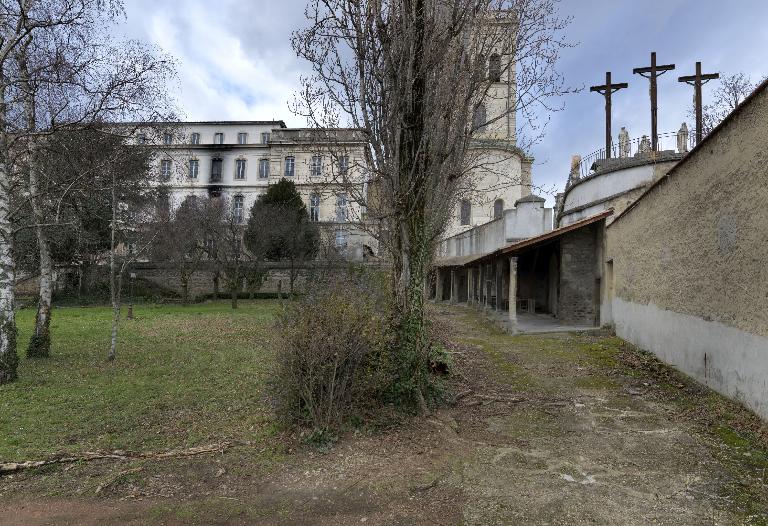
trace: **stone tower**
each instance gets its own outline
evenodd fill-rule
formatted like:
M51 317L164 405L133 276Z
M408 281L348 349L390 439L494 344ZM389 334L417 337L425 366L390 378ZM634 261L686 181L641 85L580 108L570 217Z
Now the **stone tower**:
M490 39L498 44L485 56L477 57L482 76L488 81L488 88L474 118L475 123L485 123L475 131L468 155L471 159L473 169L470 177L472 191L460 197L445 235L449 237L475 226L501 218L503 210L511 208L518 199L531 193L532 185L530 167L532 161L516 145L516 116L514 110L516 102L516 67L511 50L514 39L513 18L498 17L483 29L494 34Z

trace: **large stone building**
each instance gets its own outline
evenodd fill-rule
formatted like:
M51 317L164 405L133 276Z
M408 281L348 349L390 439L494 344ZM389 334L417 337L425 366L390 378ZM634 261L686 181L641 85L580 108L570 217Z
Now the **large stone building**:
M365 210L366 187L360 137L354 129L324 130L323 134L307 129L288 129L282 121L210 121L172 123L158 128L160 132L140 131L136 139L139 144L147 144L157 149L156 159L161 181L170 187L170 208L177 208L183 200L192 196L203 197L213 196L225 198L240 221L245 222L252 205L271 185L284 178L294 182L306 205L311 221L318 222L329 243L355 260L376 253L375 240L361 228Z

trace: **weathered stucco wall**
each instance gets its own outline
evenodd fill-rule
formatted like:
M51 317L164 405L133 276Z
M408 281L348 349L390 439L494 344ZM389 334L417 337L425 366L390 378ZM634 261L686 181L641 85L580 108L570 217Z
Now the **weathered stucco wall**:
M723 393L739 399L768 419L768 125L768 92L764 89L754 96L723 125L624 214L607 227L606 252L606 276L614 278L605 288L604 322L614 321L619 336L650 350L682 370Z

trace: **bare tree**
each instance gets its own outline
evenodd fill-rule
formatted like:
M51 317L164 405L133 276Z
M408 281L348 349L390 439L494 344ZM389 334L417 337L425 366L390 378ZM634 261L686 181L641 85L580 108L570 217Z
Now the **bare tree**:
M182 293L182 301L184 305L189 303L189 283L196 272L201 268L205 254L206 216L206 201L195 196L189 196L181 204L158 237L153 248L153 259L167 262L173 266L178 275Z
M561 49L566 45L560 32L570 22L557 17L556 0L311 0L306 14L311 26L293 35L293 49L310 63L314 75L305 79L296 110L322 131L326 141L333 143L337 127L344 123L358 129L365 143L365 162L356 170L338 170L337 179L366 204L371 222L377 225L380 244L389 252L392 263L392 287L396 304L394 362L401 364L399 394L404 402L424 408L428 346L424 312L424 284L437 244L458 198L472 189L478 168L493 169L498 160L483 156L481 148L470 148L485 136L493 143L486 130L510 125L517 112L529 129L540 130L534 117L539 109L550 109L549 102L566 91L555 67ZM360 191L367 186L374 186L378 202L366 202ZM483 111L485 103L501 109L492 114ZM365 185L347 175L362 172ZM501 79L513 79L500 89Z
M754 91L756 84L751 81L750 77L741 72L730 75L722 74L717 86L713 93L711 104L704 104L702 108L703 113L702 116L703 122L702 131L705 136L710 132L748 96ZM695 99L689 110L689 116L695 119Z
M0 137L1 171L5 178L0 184L0 223L8 229L0 233L0 255L11 247L14 213L8 204L15 192L24 195L31 206L33 223L39 252L40 274L40 292L34 333L28 351L29 356L46 356L49 351L49 332L53 266L51 254L50 228L58 226L58 218L52 215L58 197L50 193L55 187L45 180L52 175L41 171L39 149L43 142L61 130L105 121L136 120L151 120L169 107L164 102L164 83L171 69L168 61L154 56L151 51L134 42L116 44L109 37L109 23L123 11L120 0L22 0L0 3L0 91L2 98ZM12 279L4 280L0 277L0 318L9 335L14 332ZM15 338L0 335L0 382L16 377L9 364L15 360ZM14 272L12 266L4 269L3 276L12 278Z
M40 285L35 328L26 353L30 356L48 356L50 346L49 330L53 279L53 268L50 247L50 229L57 224L52 209L67 189L57 188L46 180L57 176L43 171L36 158L41 139L75 126L98 124L103 120L112 120L129 117L145 121L169 117L168 106L162 86L172 72L167 60L136 43L127 43L120 50L107 39L96 45L89 42L104 36L102 24L109 24L122 7L116 0L106 3L89 0L82 0L68 23L40 34L28 36L19 49L17 59L20 76L20 88L29 140L25 144L27 161L25 173L38 243L40 268ZM60 31L65 31L68 38L61 38ZM127 57L116 60L115 56Z

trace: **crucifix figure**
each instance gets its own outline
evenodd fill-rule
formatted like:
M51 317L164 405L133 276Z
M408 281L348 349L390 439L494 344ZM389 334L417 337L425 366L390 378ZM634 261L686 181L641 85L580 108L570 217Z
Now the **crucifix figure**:
M695 90L695 104L696 132L696 145L701 142L703 135L702 131L703 125L702 102L702 85L706 83L710 80L719 79L719 73L709 74L701 74L701 62L696 62L696 71L695 75L679 77L678 81L693 85Z
M612 140L611 123L611 98L613 93L621 89L629 87L627 83L622 83L612 84L611 79L611 72L606 72L605 85L594 86L590 87L590 92L597 92L603 95L605 99L606 127L606 159L611 158L611 144Z
M675 69L675 64L661 65L656 65L656 52L651 52L651 65L648 67L634 68L632 73L638 74L650 80L651 117L651 131L652 151L658 151L657 116L657 78L666 72Z

